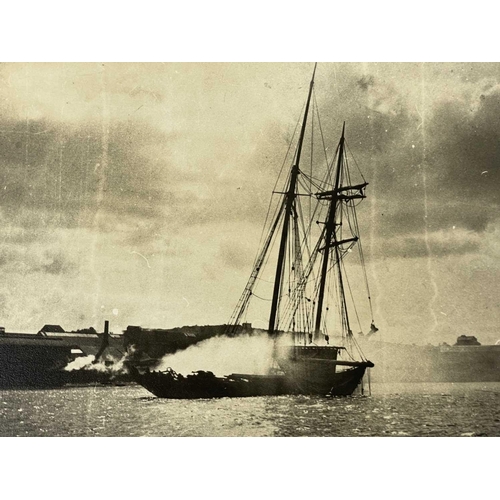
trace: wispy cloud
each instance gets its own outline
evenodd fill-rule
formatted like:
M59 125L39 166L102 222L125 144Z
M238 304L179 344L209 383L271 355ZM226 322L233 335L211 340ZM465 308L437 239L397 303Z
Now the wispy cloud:
M121 311L115 320L121 325L151 321L159 326L226 321L246 280L256 251L271 192L301 110L313 65L309 64L10 64L0 66L0 268L11 285L4 296L5 319L33 329L60 316L77 328L80 321L99 322L114 309ZM329 147L335 146L342 124L346 120L348 147L370 184L359 214L366 250L378 272L380 294L390 296L396 284L379 266L409 261L407 281L432 258L435 266L451 258L486 261L496 254L495 228L499 225L500 105L500 70L498 64L341 64L318 65L315 96L322 115L322 132ZM464 285L457 273L455 289ZM50 288L43 297L38 290Z

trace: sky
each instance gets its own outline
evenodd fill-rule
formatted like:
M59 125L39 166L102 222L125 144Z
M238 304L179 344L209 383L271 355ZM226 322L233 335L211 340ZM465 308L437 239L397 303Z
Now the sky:
M227 323L251 271L272 190L304 105L313 64L306 63L9 63L0 66L0 324L10 331L37 332L45 323L59 324L68 330L93 326L100 330L106 318L115 333L133 325L166 328L185 325ZM327 142L335 147L344 120L348 146L369 184L363 207L359 214L375 319L382 339L415 343L452 343L458 335L475 335L483 344L499 340L500 297L500 65L495 63L318 63L314 88ZM265 327L266 317L249 318L255 326Z

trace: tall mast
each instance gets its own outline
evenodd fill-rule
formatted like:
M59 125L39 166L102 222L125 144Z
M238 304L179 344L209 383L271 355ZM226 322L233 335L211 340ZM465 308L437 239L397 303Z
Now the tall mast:
M278 306L282 281L290 218L292 213L300 161L301 154L312 93L317 62L314 68L309 90L305 111L300 134L295 161L291 170L290 181L286 195L286 201L283 225L277 263L274 285L273 295L271 307L268 332L272 336L275 332Z
M327 275L330 250L331 246L338 246L339 242L335 241L332 242L332 236L335 240L335 228L336 212L340 182L340 177L344 152L344 142L345 122L343 123L342 135L339 143L338 152L337 170L334 189L331 193L332 196L329 209L328 216L326 223L326 228L325 245L323 249L323 257L320 280L320 284L315 325L315 333L319 333L320 331L326 279Z

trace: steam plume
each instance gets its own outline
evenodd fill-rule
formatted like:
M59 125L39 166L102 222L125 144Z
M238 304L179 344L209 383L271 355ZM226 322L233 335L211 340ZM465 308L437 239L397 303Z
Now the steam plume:
M190 347L181 352L164 356L156 369L163 370L170 367L177 372L185 375L198 370L210 371L219 376L235 373L266 374L272 366L273 342L266 334L242 335L234 338L222 337L216 337L208 339Z
M99 372L103 373L107 373L111 375L124 374L128 372L126 368L126 362L129 356L129 352L120 359L108 355L103 358L97 363L93 363L95 356L91 355L79 357L68 364L64 369L66 371L73 371L82 370Z

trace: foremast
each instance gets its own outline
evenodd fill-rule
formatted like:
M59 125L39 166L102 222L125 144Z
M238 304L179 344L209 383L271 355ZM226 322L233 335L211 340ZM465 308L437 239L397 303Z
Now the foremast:
M299 166L309 111L314 82L316 67L316 63L315 65L309 88L308 96L304 113L295 159L291 170L288 188L285 194L285 207L282 231L276 269L273 292L269 321L268 332L270 336L274 336L276 332L276 328L283 275L288 237L290 221L294 207L296 193L297 179L300 172Z

